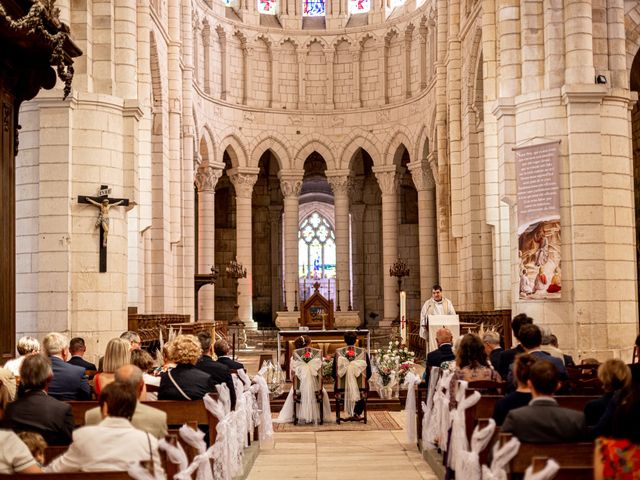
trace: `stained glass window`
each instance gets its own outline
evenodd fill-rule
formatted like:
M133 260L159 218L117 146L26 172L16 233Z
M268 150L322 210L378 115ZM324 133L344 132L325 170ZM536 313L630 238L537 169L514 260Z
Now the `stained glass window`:
M352 14L365 13L369 12L370 8L370 0L349 0L349 13Z
M325 16L325 5L324 0L303 0L303 16Z
M301 223L298 235L299 239L299 277L315 279L324 278L335 278L336 254L335 235L333 227L328 220L317 212L314 212Z
M272 15L276 15L278 11L278 0L257 0L257 9L259 14Z

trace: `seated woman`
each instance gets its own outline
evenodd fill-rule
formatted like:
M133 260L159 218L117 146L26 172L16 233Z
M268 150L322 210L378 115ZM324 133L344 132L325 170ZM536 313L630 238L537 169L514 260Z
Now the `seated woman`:
M605 394L603 396L586 404L584 412L585 416L585 422L590 431L592 438L602 435L609 435L611 432L611 426L614 412L621 400L622 391L627 389L631 383L631 372L628 366L620 359L609 359L600 365L597 372L598 378L602 383Z
M501 426L505 419L509 411L528 405L532 398L531 390L528 386L527 382L529 378L530 367L535 363L536 358L526 354L521 354L516 357L514 364L514 373L517 383L517 387L516 391L509 393L503 398L497 401L494 410L493 417L497 426Z
M98 399L105 386L114 381L114 372L122 366L130 363L130 353L131 345L129 341L119 338L113 338L108 342L103 360L103 370L94 376L94 390Z
M161 379L158 394L158 400L201 400L207 393L216 391L214 383L210 375L195 367L195 365L202 354L202 350L198 339L192 335L178 335L167 347L170 359L176 364L175 368L169 369L161 374Z
M478 381L492 381L501 382L502 379L499 373L490 366L483 342L479 336L475 334L469 333L462 337L456 350L456 367L452 379L451 398L451 402L455 403L457 388L457 381L462 380L469 382Z
M275 423L288 423L293 422L296 405L294 400L295 384L299 382L300 405L296 416L299 422L306 423L318 423L320 419L319 406L316 397L316 393L322 381L322 355L320 349L310 348L311 340L309 336L305 335L297 338L294 343L295 348L290 363L290 376L294 383ZM331 422L331 409L328 394L322 387L323 417L323 422Z
M640 469L640 365L634 363L631 368L632 376L632 384L628 391L615 410L611 430L611 438L599 437L595 443L594 479L598 480L628 479L636 478Z
M154 361L150 354L144 350L140 349L136 349L131 352L131 363L139 368L143 373L143 377L145 388L149 389L149 386L155 387L153 392L148 391L144 393L143 399L150 400L157 400L157 388L160 384L160 377L152 375L148 372L152 370L154 366Z
M347 346L336 350L333 361L332 376L336 381L339 377L344 377L344 399L345 411L351 419L358 420L364 409L364 400L361 399L359 387L357 380L364 373L368 381L372 374L370 359L365 349L354 346L357 341L357 333L352 331L347 331L344 335L344 339Z

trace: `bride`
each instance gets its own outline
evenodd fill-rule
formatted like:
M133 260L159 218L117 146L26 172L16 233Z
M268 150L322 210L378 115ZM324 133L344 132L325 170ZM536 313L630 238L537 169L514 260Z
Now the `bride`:
M323 387L321 391L322 399L322 421L320 417L320 410L316 395L322 380L322 357L321 350L311 347L311 338L306 335L297 338L294 343L295 348L290 363L290 374L293 384L285 402L275 422L280 423L289 423L294 421L294 410L296 406L294 395L300 396L300 404L297 408L297 421L301 423L312 423L316 424L321 421L328 422L332 421L331 410L328 394Z

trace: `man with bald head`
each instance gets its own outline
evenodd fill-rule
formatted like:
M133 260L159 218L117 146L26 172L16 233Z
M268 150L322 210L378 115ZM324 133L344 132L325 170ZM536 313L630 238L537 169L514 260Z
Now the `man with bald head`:
M138 400L135 411L131 420L132 425L139 430L145 431L159 439L164 438L167 433L167 416L165 412L149 406L140 402L140 399L146 397L146 392L144 388L143 373L139 368L133 365L127 364L116 370L115 375L115 381L126 385L134 391ZM95 425L101 422L102 418L99 406L85 412L85 425Z
M439 348L427 354L425 377L426 380L432 367L440 367L443 362L451 361L455 359L455 354L453 353L452 346L453 336L451 331L447 328L444 327L437 330L436 335L436 341Z

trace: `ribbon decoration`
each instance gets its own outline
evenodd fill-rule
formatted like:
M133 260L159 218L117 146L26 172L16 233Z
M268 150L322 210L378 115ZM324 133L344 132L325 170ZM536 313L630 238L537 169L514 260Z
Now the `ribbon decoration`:
M407 437L407 443L415 443L417 440L416 395L416 390L417 386L421 381L420 377L411 371L409 371L405 377L404 385L407 386L407 396L405 406Z
M461 467L461 452L469 452L469 444L466 433L466 425L465 410L474 405L480 400L481 395L477 390L470 396L466 398L466 393L468 381L458 381L458 386L456 394L457 408L453 411L452 418L452 426L449 457L448 455L449 465L454 471L458 471Z
M549 480L553 479L560 468L560 466L554 459L550 458L547 462L545 466L541 471L534 473L533 470L533 465L529 466L525 471L524 480Z
M350 416L354 416L354 410L356 402L360 400L360 391L358 383L358 378L366 368L366 360L362 359L357 359L350 361L345 357L338 355L337 375L340 377L345 377L345 395L344 400L345 410Z
M458 470L456 470L456 475L461 478L472 480L481 480L482 473L479 456L480 452L485 448L491 439L495 431L496 425L494 420L490 418L488 426L480 430L477 425L474 429L471 440L471 447L470 451L462 451L458 452Z
M238 369L237 372L238 376L243 383L243 387L245 391L249 389L251 385L251 381L244 369Z
M197 449L198 453L194 458L192 462L186 470L182 471L176 476L176 480L179 478L181 480L191 479L191 474L197 470L196 480L214 480L213 474L210 461L213 457L213 446L207 449L204 439L205 433L199 430L194 430L187 425L183 425L179 430L180 437L189 445Z
M168 442L164 439L160 439L158 444L158 448L162 450L166 453L169 462L178 466L178 471L180 472L187 469L189 464L187 456L181 444L179 443L175 446Z
M238 443L236 439L236 433L233 428L231 414L226 412L225 402L222 398L217 401L208 396L204 396L204 401L206 409L219 420L216 429L216 440L213 446L213 457L214 463L213 468L214 478L217 480L231 480L233 471L242 470L242 464L237 465L238 458L240 458L237 452ZM229 394L228 388L223 383L224 389L218 389L220 393Z
M482 466L482 476L483 480L507 480L507 473L505 469L508 464L511 460L518 452L520 445L520 441L515 437L513 437L501 447L497 441L493 448L493 456L490 468L485 465Z
M261 417L259 425L259 435L260 441L267 440L271 440L273 437L273 430L269 394L269 389L265 378L260 373L253 378L259 388L257 398L258 407Z
M292 365L294 373L300 380L300 388L301 402L298 417L302 419L312 419L314 424L318 423L319 410L315 408L316 402L315 393L316 395L316 380L322 365L320 358L314 358L307 362L300 360L294 359Z

